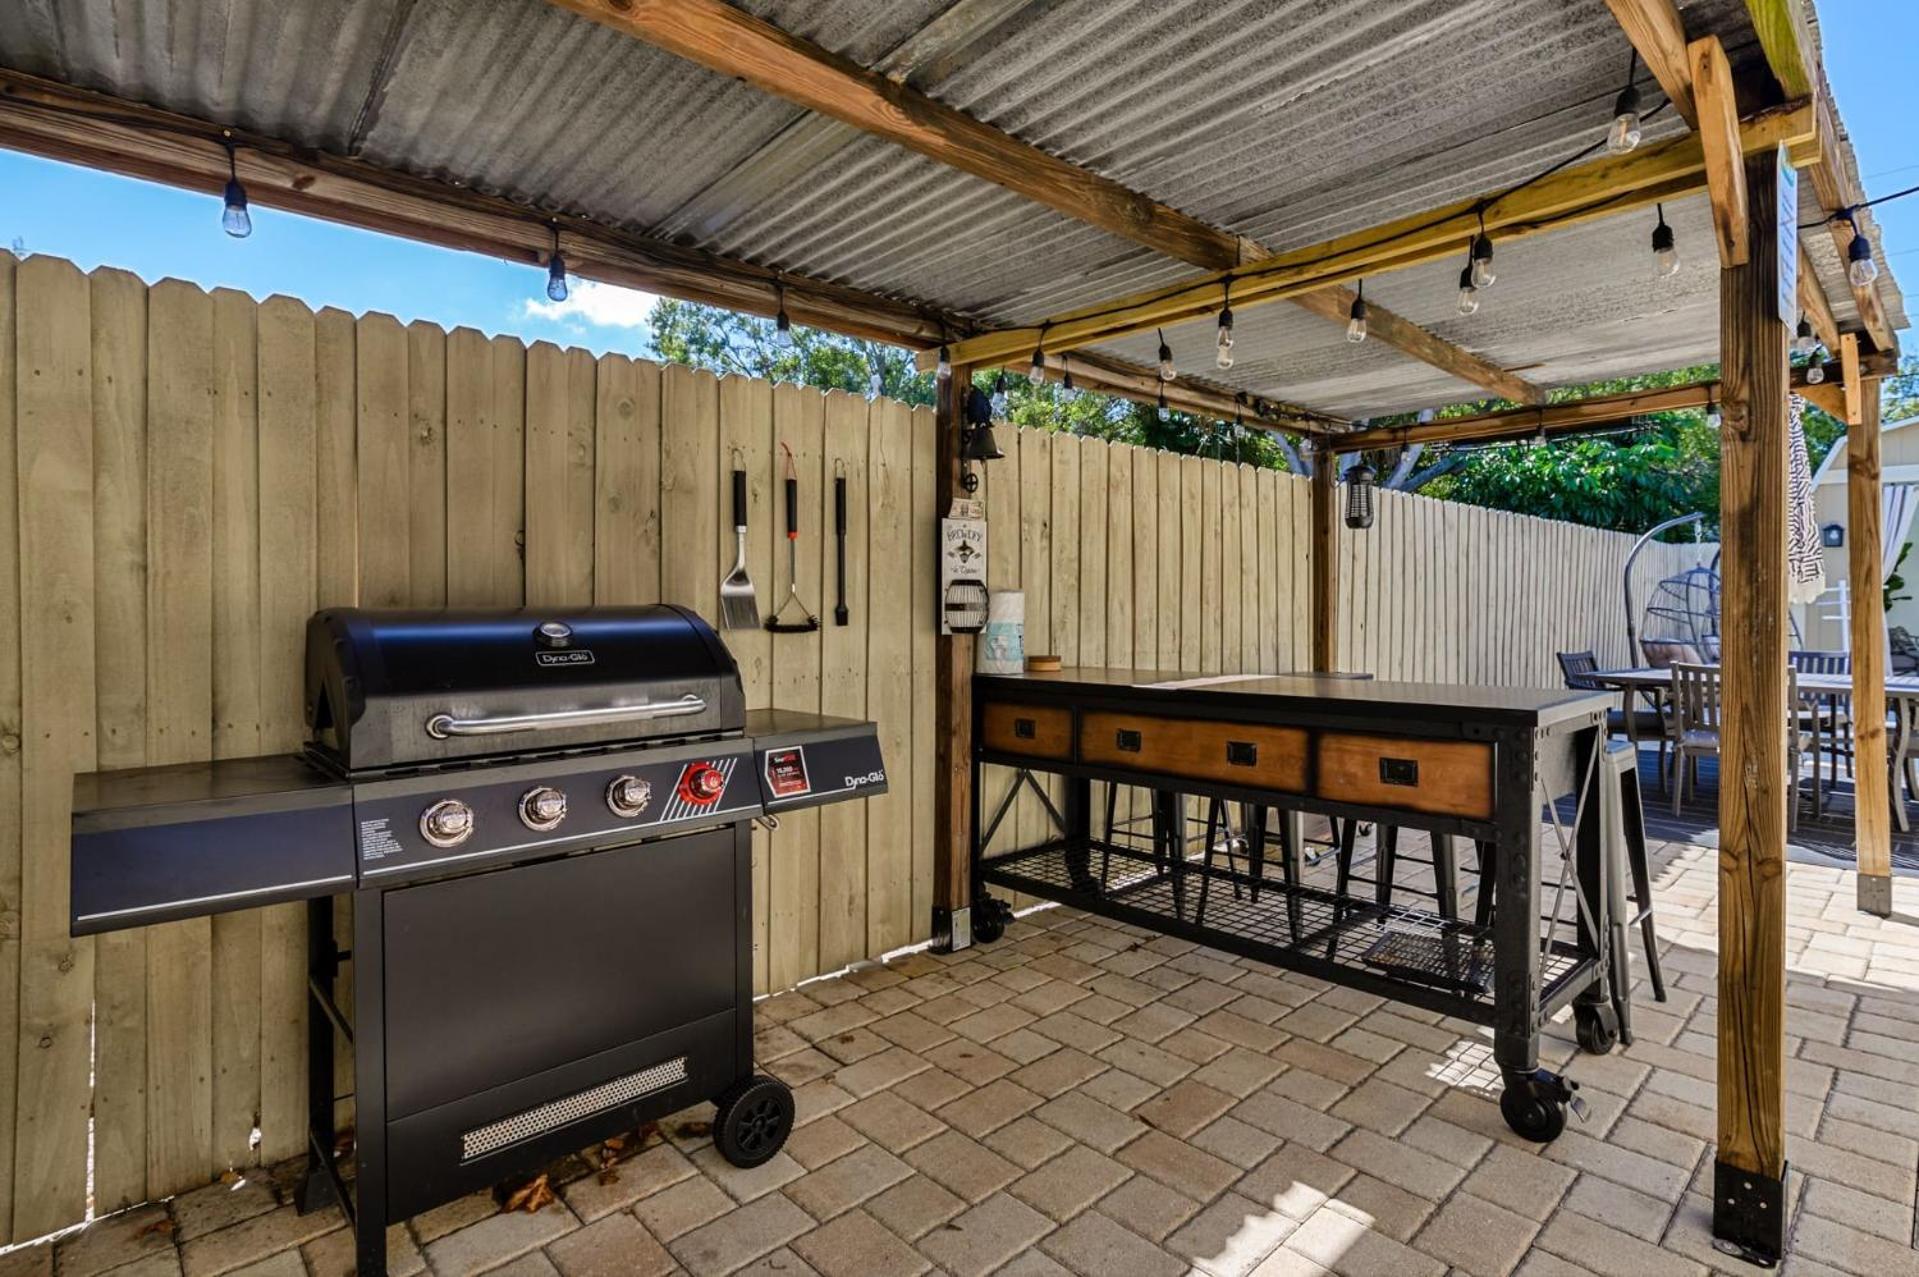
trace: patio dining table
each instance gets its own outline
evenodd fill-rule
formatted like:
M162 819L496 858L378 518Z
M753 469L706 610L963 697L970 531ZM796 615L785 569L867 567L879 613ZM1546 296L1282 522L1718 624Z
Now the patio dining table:
M1653 697L1657 705L1671 689L1671 668L1637 667L1594 671L1588 677L1608 688L1621 691L1627 735L1637 746L1638 738L1633 711L1635 698L1644 695ZM1835 703L1853 694L1851 673L1801 673L1797 677L1800 698L1817 708L1821 702ZM1884 688L1888 701L1898 697L1919 697L1919 676L1888 676ZM1823 803L1818 781L1819 756L1825 716L1815 713L1813 717L1814 731L1814 811L1822 810ZM1833 765L1836 780L1836 760Z

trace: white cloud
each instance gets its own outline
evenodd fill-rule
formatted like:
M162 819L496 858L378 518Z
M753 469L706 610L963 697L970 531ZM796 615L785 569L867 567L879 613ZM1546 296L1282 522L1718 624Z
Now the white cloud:
M569 276L569 295L565 301L556 302L542 298L524 300L523 305L526 316L573 324L584 324L599 327L633 329L646 327L651 310L660 297L654 294Z

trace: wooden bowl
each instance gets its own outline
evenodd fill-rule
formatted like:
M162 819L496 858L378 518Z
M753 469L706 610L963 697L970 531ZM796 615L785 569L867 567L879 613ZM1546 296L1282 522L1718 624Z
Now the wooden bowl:
M1062 659L1059 655L1045 654L1027 655L1025 662L1026 671L1030 673L1049 672L1059 672L1063 665Z

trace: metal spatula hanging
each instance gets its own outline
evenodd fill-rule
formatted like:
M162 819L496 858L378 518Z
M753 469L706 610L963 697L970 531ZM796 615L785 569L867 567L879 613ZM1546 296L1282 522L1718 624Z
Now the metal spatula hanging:
M797 567L798 515L798 486L796 468L791 450L782 442L781 448L785 458L784 488L786 511L786 532L789 549L789 592L774 615L765 622L765 628L772 633L805 633L820 629L820 617L803 603L798 591ZM789 609L797 609L805 619L800 621L783 620Z
M756 594L747 572L747 475L743 469L733 469L732 474L732 489L737 551L736 563L720 584L721 626L727 629L758 629L760 622Z

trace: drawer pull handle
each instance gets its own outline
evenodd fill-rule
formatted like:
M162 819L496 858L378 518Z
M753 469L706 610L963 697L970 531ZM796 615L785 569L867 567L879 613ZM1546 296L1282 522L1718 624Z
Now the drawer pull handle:
M1123 751L1136 753L1141 750L1142 742L1140 731L1128 729L1119 729L1116 734L1116 748Z
M1418 783L1419 765L1417 760L1385 757L1379 759L1379 774L1382 784L1409 787L1417 787Z
M1030 740L1036 739L1036 721L1031 718L1016 718L1013 725L1015 738Z
M1231 766L1251 767L1257 765L1258 752L1256 744L1251 742L1229 741L1226 745L1226 761Z

